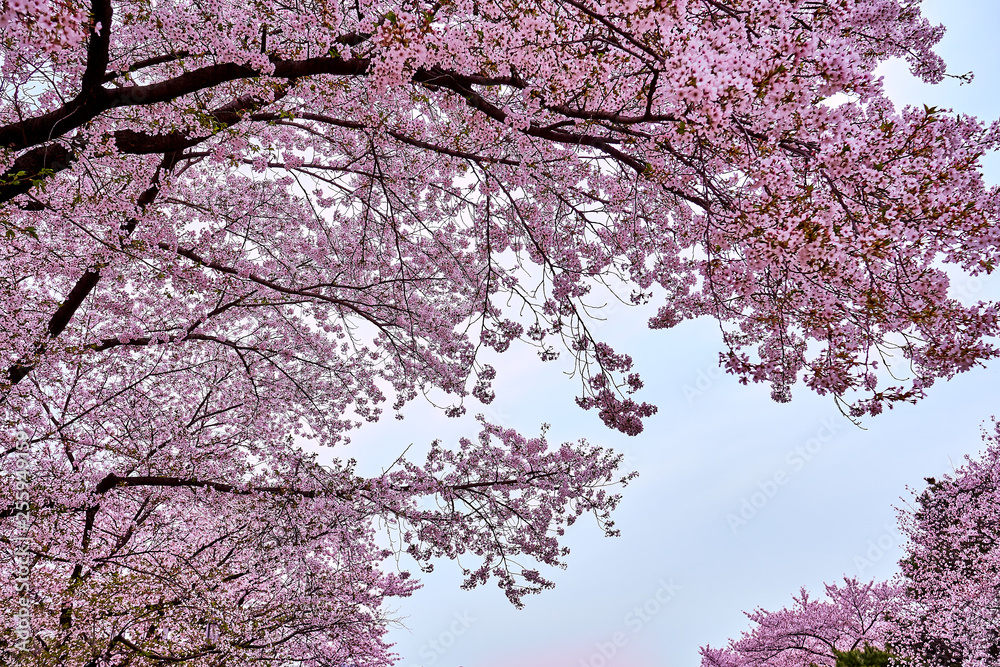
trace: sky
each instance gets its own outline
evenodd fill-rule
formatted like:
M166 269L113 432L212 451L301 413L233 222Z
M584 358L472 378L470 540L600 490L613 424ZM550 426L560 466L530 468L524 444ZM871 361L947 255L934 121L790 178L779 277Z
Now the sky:
M644 324L656 306L646 309L617 307L599 331L617 351L631 353L646 384L640 399L660 406L641 435L631 438L605 428L595 413L581 411L572 400L577 386L557 363L539 364L532 351L509 352L498 360L497 400L483 412L491 420L532 436L545 421L550 444L583 439L625 452L627 468L641 473L626 489L615 519L622 536L606 539L593 521L581 520L567 531L568 569L549 572L557 587L526 599L526 608L517 611L493 583L471 591L460 590L461 571L453 561L438 562L434 573L419 576L425 587L393 605L403 623L388 634L404 667L698 667L700 646L721 646L750 627L743 610L784 608L802 586L819 595L823 584L854 575L864 580L891 577L901 554L895 507L903 507L928 476L941 476L981 450L980 429L998 410L1000 363L967 372L948 382L939 381L918 405L897 407L856 427L838 413L832 400L797 386L791 403L774 404L767 386L743 386L717 368L721 341L716 322L701 319L664 331L649 331ZM888 95L898 104L928 104L989 120L1000 117L1000 0L924 0L924 15L948 29L938 49L952 73L975 72L973 83L962 85L952 78L934 87L915 81L900 62L882 68ZM401 422L390 419L361 429L337 456L356 456L360 473L376 474L412 443L411 456L439 437L447 444L478 432L473 418L448 419L432 407L415 400ZM1000 276L958 280L952 289L964 300L1000 299ZM1000 159L992 154L984 163L988 182L1000 180Z

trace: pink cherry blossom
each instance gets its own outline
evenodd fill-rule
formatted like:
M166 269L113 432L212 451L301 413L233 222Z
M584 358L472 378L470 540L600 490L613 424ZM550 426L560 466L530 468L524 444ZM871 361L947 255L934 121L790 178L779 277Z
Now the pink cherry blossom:
M904 605L902 590L898 585L871 582L867 584L847 578L842 585L826 585L826 599L811 598L803 588L791 607L773 612L758 609L746 614L756 626L724 649L702 648L702 667L834 667L836 661L834 651L848 652L862 649L866 646L882 647L895 626L890 619L898 617Z
M1000 140L1000 125L931 108L896 108L885 98L875 68L899 56L926 82L946 76L934 47L943 32L922 18L916 0L711 0L513 0L381 1L6 0L0 7L0 413L5 431L0 465L24 487L0 489L0 574L9 588L23 570L31 592L3 589L30 607L26 658L40 664L250 664L265 656L302 665L388 665L386 601L417 586L394 559L406 553L424 569L440 558L457 560L470 588L493 578L514 604L551 585L534 563L564 565L563 530L584 512L611 534L616 485L628 480L615 454L582 442L558 447L485 423L479 439L434 445L425 464L402 459L379 478L360 479L349 460L321 466L301 448L346 444L353 430L426 395L453 417L493 400L499 368L480 354L534 346L542 362L568 357L577 375L577 404L626 434L638 434L657 407L641 400L642 380L629 355L606 344L594 327L606 289L628 305L656 304L650 327L668 329L695 317L715 317L723 332L722 364L744 382L767 382L782 402L802 383L860 417L922 396L928 385L995 358L996 303L963 303L949 295L950 274L991 272L997 264L999 191L983 183L979 159ZM24 640L8 633L4 651Z

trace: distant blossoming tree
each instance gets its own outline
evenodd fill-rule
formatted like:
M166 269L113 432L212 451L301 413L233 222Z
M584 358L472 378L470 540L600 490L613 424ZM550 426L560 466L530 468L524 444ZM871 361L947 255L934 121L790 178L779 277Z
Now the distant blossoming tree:
M840 667L837 655L884 647L889 634L895 627L888 619L898 617L903 604L902 590L897 586L885 583L862 584L855 579L846 579L843 585L826 585L826 600L811 598L803 588L791 607L774 613L759 609L746 614L756 627L725 649L702 648L702 667Z
M952 299L946 269L975 275L997 266L999 194L983 184L978 160L1000 140L999 128L930 108L893 108L873 71L888 58L904 57L922 80L940 81L945 68L932 49L944 30L922 19L916 0L307 0L275 1L5 0L0 7L0 458L0 592L16 606L18 623L0 628L3 660L49 665L371 665L389 665L385 601L412 592L415 580L388 560L406 552L425 568L442 556L460 561L469 588L494 578L514 603L551 585L533 563L564 563L563 528L591 512L610 535L618 496L605 487L627 481L615 454L583 442L555 447L489 423L454 450L436 442L423 464L401 458L379 477L361 478L350 460L321 465L300 446L344 443L351 430L426 394L453 416L493 399L496 371L481 352L534 344L542 361L569 355L580 380L577 402L616 430L635 435L655 409L635 396L643 384L629 357L598 338L592 325L606 289L633 305L657 301L653 329L711 315L723 329L723 366L746 382L765 382L782 402L799 381L859 416L919 398L929 384L995 357L996 305ZM908 380L893 380L886 358L908 364Z
M901 565L902 580L914 605L914 613L905 617L898 645L908 654L916 656L929 667L984 667L1000 664L1000 424L995 424L994 432L983 435L988 447L982 457L968 460L954 473L939 480L928 478L929 487L918 496L915 511L901 515L902 526L910 541Z
M803 589L792 608L774 612L759 610L747 614L756 626L723 649L702 648L702 667L860 667L866 665L907 665L911 667L991 667L1000 661L1000 522L997 515L1000 507L1000 424L994 424L994 432L983 435L988 446L981 459L968 458L966 464L940 481L928 477L929 487L918 496L915 509L900 511L900 526L908 539L900 573L894 582L862 584L849 578L842 587L827 586L827 600L812 600Z

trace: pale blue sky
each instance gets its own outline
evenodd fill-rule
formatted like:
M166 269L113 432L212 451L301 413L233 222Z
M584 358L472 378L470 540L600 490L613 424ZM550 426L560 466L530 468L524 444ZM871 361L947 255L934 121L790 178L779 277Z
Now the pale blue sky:
M714 322L701 319L664 332L651 332L643 325L650 312L621 308L601 330L618 350L631 353L646 382L643 398L661 408L639 437L629 438L605 429L595 414L582 412L572 403L576 385L561 375L562 367L538 364L530 351L520 358L510 352L501 359L496 401L486 413L495 421L535 434L541 422L551 422L550 443L583 438L624 451L641 477L628 487L616 517L623 536L606 540L592 522L580 521L569 532L569 569L552 573L557 588L527 599L527 608L516 611L493 584L470 592L460 590L461 575L454 563L440 561L434 574L421 576L425 588L398 605L407 626L390 632L404 667L580 667L697 667L701 644L722 645L748 627L742 609L784 607L801 585L819 593L822 583L850 575L881 578L892 576L899 554L893 507L927 476L939 476L980 447L979 425L997 411L1000 363L934 386L921 404L894 409L856 428L838 415L832 402L798 387L791 404L773 404L766 386L745 387L716 371L720 339ZM924 0L925 15L949 28L939 48L953 74L974 70L974 83L960 87L953 79L932 88L912 81L903 65L885 67L887 89L897 103L930 104L992 120L1000 115L1000 2L996 0ZM475 432L473 419L451 420L416 402L403 423L390 420L361 429L338 455L358 457L361 472L376 472L412 442L417 452L437 437L448 443ZM967 298L1000 298L1000 276L988 280L959 283ZM744 499L761 505L745 525L733 526ZM615 656L602 664L598 644L614 643L618 632ZM1000 160L993 156L986 162L989 181L1000 179ZM773 496L753 495L763 485ZM785 483L770 487L776 473Z

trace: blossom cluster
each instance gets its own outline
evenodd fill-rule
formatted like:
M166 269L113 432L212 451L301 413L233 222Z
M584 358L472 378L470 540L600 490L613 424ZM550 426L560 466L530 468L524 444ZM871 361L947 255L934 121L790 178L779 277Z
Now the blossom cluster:
M460 560L467 588L495 579L513 603L550 586L542 569L563 564L562 531L585 511L609 533L617 496L608 486L628 481L613 453L582 442L557 448L490 425L452 451L436 444L424 465L403 459L383 476L360 480L348 461L321 466L301 449L347 444L353 431L425 395L455 418L494 399L500 365L482 358L533 345L541 361L567 357L580 384L576 403L619 432L637 435L657 408L641 400L641 370L599 336L599 293L658 309L649 326L667 330L695 317L715 317L723 333L723 367L744 381L768 383L782 402L803 384L860 417L921 397L929 385L996 357L997 304L955 299L949 275L990 273L998 262L1000 191L983 183L979 159L1000 142L1000 127L933 108L896 108L886 99L875 69L889 58L905 57L915 75L933 83L946 73L933 48L943 32L921 16L917 0L245 0L3 0L0 23L0 426L29 434L33 608L38 664L143 663L248 664L265 654L302 665L387 665L385 600L412 592L415 580L393 571L392 556L408 553L424 569L440 558ZM11 498L0 494L0 521L8 526ZM375 527L393 532L392 548L377 542ZM11 448L0 441L0 466L11 467ZM0 569L14 563L0 545Z

